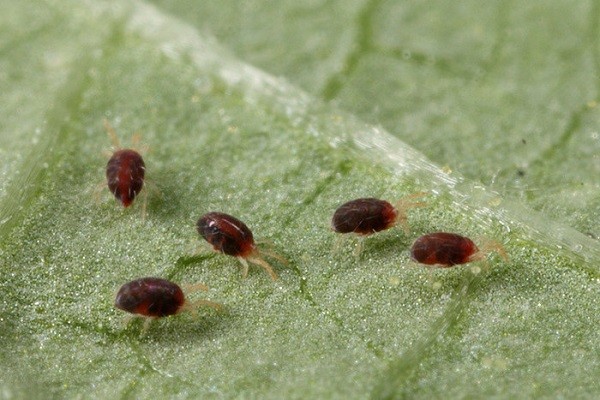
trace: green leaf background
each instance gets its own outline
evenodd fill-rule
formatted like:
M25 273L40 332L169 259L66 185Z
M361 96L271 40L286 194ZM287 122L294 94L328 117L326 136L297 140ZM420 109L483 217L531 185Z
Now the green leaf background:
M600 395L599 247L600 177L598 2L517 2L268 1L41 1L3 2L0 20L0 269L0 397L5 398L556 398L594 398ZM129 322L112 304L119 285L142 276L161 276L184 284L207 283L209 292L190 294L190 301L205 298L225 304L225 312L203 310L153 322L144 334L140 319ZM237 260L203 250L194 228L196 218L214 209L238 216L290 264L273 263L281 278L275 283L257 266L242 280ZM361 257L354 257L355 239L340 241L328 226L336 206L355 197L372 196L395 200L415 192L426 192L427 207L408 210L411 233L396 228L366 239ZM142 217L141 200L124 211L103 187L105 155L111 144L101 124L107 117L126 145L134 132L142 133L149 181L147 216ZM418 235L437 230L457 231L480 240L494 239L506 246L510 262L491 255L489 263L431 271L410 261L407 248Z

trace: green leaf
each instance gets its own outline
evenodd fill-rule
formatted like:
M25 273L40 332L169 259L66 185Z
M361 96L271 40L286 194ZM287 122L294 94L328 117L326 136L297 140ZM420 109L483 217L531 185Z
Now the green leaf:
M572 211L559 212L562 222L529 210L526 205L560 209L559 186L585 204L581 215L598 220L590 194L597 183L578 170L585 160L594 160L593 141L580 144L575 138L590 132L595 116L595 86L582 84L587 94L578 93L570 79L585 82L586 68L566 76L567 62L547 65L547 75L540 76L519 56L561 53L582 25L576 25L561 43L548 42L542 28L549 21L588 16L585 8L566 14L557 3L538 24L525 18L535 7L517 9L498 2L497 11L433 8L382 2L295 6L291 1L276 8L264 2L205 4L187 10L183 2L159 9L140 1L113 2L38 1L6 4L0 17L0 81L2 104L0 210L0 341L0 395L5 398L92 397L276 398L596 397L600 390L595 378L600 371L597 305L600 251L596 241L563 223L578 220ZM124 314L113 307L115 292L124 282L144 276L159 276L184 284L207 283L209 292L189 294L190 301L204 298L225 304L224 313L206 309L153 321L145 332L139 319L126 323ZM273 283L261 268L254 266L245 280L235 259L200 249L195 223L199 216L214 209L240 217L289 264L271 260L281 279ZM335 207L355 197L373 196L393 200L424 191L426 207L407 210L411 233L396 228L367 238L359 258L354 255L357 239L341 240L328 227ZM105 151L112 145L103 128L104 117L114 126L125 146L134 132L142 134L148 179L146 216L142 212L143 196L124 210L104 188ZM457 231L482 241L488 238L504 243L510 262L491 254L487 262L446 269L426 269L409 260L408 247L418 235L437 230ZM536 161L518 190L503 189L501 195L483 186L497 172L500 188L513 183L512 169L520 154ZM425 87L395 93L385 82L395 76L409 85L417 74L427 80ZM402 34L419 39L406 40L410 57L380 48ZM590 195L562 185L563 179L584 179ZM543 118L557 110L564 129L545 135L552 122ZM531 43L508 40L531 23ZM293 41L268 46L279 26ZM205 29L226 29L240 33L216 40ZM233 56L218 40L253 64L290 79L278 78ZM489 67L479 81L470 75L483 58ZM514 150L515 131L527 136L527 149ZM271 16L298 23L264 27ZM572 94L543 108L564 87ZM485 30L495 25L503 37L491 40ZM313 28L329 24L332 36L317 34ZM511 65L525 72L507 83ZM532 186L536 189L529 199L514 197ZM380 90L365 90L378 75ZM471 133L492 125L483 138ZM406 133L406 140L431 158L397 139ZM371 117L368 111L380 108L389 111ZM499 136L502 127L501 119L512 135ZM239 51L247 43L253 58ZM594 52L585 67L594 69ZM549 90L542 77L557 83ZM584 43L596 45L592 32ZM546 173L550 164L564 169ZM530 86L521 92L519 78ZM380 123L394 134L368 123ZM395 15L407 24L395 25Z
M600 7L596 2L530 1L523 5L503 0L482 2L473 0L456 3L439 0L420 3L389 0L306 2L282 0L276 8L268 1L238 2L234 0L198 3L192 0L152 0L161 8L196 26L199 31L212 33L245 60L276 75L281 75L321 99L332 101L366 121L381 126L437 163L541 212L549 219L557 219L596 239L600 238L599 216L600 136L598 132L600 51Z

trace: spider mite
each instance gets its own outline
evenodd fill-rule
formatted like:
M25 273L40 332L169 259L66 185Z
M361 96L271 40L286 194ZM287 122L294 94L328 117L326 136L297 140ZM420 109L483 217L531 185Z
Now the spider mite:
M181 288L176 284L165 279L150 277L145 277L129 282L123 285L119 290L116 296L115 303L115 307L130 313L135 314L151 319L164 317L177 314L185 310L194 310L199 305L206 305L218 309L222 307L220 304L204 300L191 303L187 301ZM206 286L199 284L196 287L203 290L207 290Z
M144 185L145 169L145 164L141 155L136 150L120 148L119 141L114 130L106 119L103 122L108 134L111 138L116 149L108 161L106 169L107 186L116 199L120 201L124 207L130 206L136 197L141 191ZM134 137L134 143L140 140Z
M237 258L243 266L243 277L247 276L249 267L248 262L261 266L270 276L272 280L276 280L277 276L270 264L261 257L261 253L255 244L252 232L242 221L228 214L217 212L209 212L201 217L197 222L197 231L208 243L212 245L214 250ZM262 252L283 262L284 260L276 254L270 252L262 251Z
M411 202L410 200L416 197L421 197L425 193L417 193L401 199L394 205L387 201L374 198L361 198L350 201L341 205L335 212L332 219L332 227L335 232L342 233L354 233L365 236L384 230L391 228L400 222L406 232L409 230L405 210L412 207L424 206L424 203L418 202Z
M332 220L332 229L338 233L354 233L361 236L365 236L394 227L398 223L402 225L405 233L409 233L409 228L406 215L405 210L412 207L424 206L424 203L410 201L414 198L423 196L426 193L417 193L401 199L394 205L387 201L374 198L361 198L353 200L343 204L335 210Z
M483 260L489 252L494 251L506 260L509 260L502 246L498 243L491 241L484 243L480 249L471 239L454 233L441 232L437 232L421 236L415 240L411 248L411 258L420 263L430 265L437 265L441 267L451 267L455 265L468 263L474 261Z

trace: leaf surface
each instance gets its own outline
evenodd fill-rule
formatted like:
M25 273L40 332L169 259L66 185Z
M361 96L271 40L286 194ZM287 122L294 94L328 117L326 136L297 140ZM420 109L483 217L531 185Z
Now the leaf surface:
M236 58L199 25L141 1L113 2L37 1L34 10L15 2L4 9L0 49L2 99L0 229L2 377L0 381L3 397L186 398L280 398L519 397L590 396L599 393L598 326L597 305L600 252L596 241L560 222L531 211L508 193L505 198L472 181L486 177L439 168L448 162L428 154L436 163L382 128L365 123L365 115L344 102L346 86L327 82L372 74L359 69L337 76L335 67L321 78L290 73L289 82L312 86L309 92ZM204 298L225 304L224 313L205 309L152 322L145 332L139 319L125 324L123 313L113 307L114 295L121 284L143 276L159 276L184 284L206 283L210 291L189 293L190 302ZM201 249L194 222L207 211L224 211L245 221L260 241L290 261L286 264L270 259L281 279L274 282L256 265L243 280L237 260ZM426 207L407 210L411 233L395 228L366 239L360 257L355 257L356 239L339 240L328 226L335 207L352 198L372 196L393 200L424 191ZM130 209L122 209L103 186L106 150L111 146L101 121L109 119L125 146L134 132L142 134L149 185L146 217L142 215L143 196ZM408 247L418 235L437 230L457 231L477 239L492 238L505 244L510 262L491 255L488 262L447 269L426 269L410 261ZM487 41L449 29L437 34L472 42L459 56L474 59ZM380 8L390 4L375 2L346 9L360 21L387 16ZM357 26L343 24L343 14L331 31L351 42ZM470 134L462 140L474 155L483 144ZM435 131L437 125L422 114L416 126ZM268 35L259 29L246 38L264 44ZM470 127L467 117L452 121L466 133ZM340 59L319 60L306 61L327 68ZM577 131L594 113L583 109ZM454 85L439 89L443 96L456 95ZM218 12L234 15L234 9L223 5ZM379 36L374 26L368 36L372 42ZM519 118L510 120L513 126L526 126ZM422 39L424 49L438 44ZM270 49L268 58L284 49ZM446 48L448 59L459 57Z

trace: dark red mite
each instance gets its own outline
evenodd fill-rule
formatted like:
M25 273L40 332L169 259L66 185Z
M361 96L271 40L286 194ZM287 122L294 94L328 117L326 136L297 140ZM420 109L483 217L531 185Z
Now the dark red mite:
M405 233L409 231L405 210L409 208L423 206L425 203L417 202L411 202L410 200L417 197L422 197L426 193L417 193L399 200L394 206L387 201L374 198L361 198L350 201L341 205L334 213L332 220L332 228L335 232L342 233L354 233L365 236L384 230L391 228L399 223L404 227Z
M176 284L167 280L159 278L148 277L135 280L125 284L121 287L117 294L115 302L116 307L127 312L148 317L163 317L176 314L181 311L186 301L182 289Z
M443 267L449 267L460 264L463 264L484 259L486 255L490 251L497 251L503 258L507 259L506 253L500 244L490 241L485 244L481 251L471 239L454 233L440 232L420 236L413 244L411 248L411 255L412 259L420 263L430 265L437 265Z
M263 267L273 280L277 280L277 275L269 264L261 258L260 252L256 246L252 233L248 227L240 220L230 215L219 212L209 212L201 217L197 222L197 231L208 243L212 245L214 250L232 256L237 257L244 267L243 276L246 277L248 272L248 261ZM280 259L276 254L270 253L265 253L271 256Z
M148 318L144 326L144 332L148 327L149 322L153 319L174 315L186 310L195 312L197 307L200 305L210 306L218 310L222 308L221 304L206 300L199 300L192 303L187 301L181 288L176 284L164 279L152 277L148 277L135 280L125 284L120 288L116 296L115 303L115 307L130 313L142 316ZM197 284L192 286L193 290L201 289L205 290L209 289L203 284Z
M128 149L122 149L114 152L107 165L106 169L106 173L108 188L123 205L124 207L128 207L143 188L145 172L145 164L140 154L134 150Z
M113 153L108 162L106 168L106 175L108 187L111 192L122 204L125 207L130 206L136 197L141 191L144 185L145 169L145 165L142 156L136 151L132 149L120 149L119 141L115 131L107 120L104 120L104 125L117 150Z
M335 212L332 219L332 226L334 230L339 233L349 233L353 232L362 235L369 235L379 231L385 230L394 226L398 217L398 213L395 207L387 201L374 198L360 198L348 202L340 206Z

